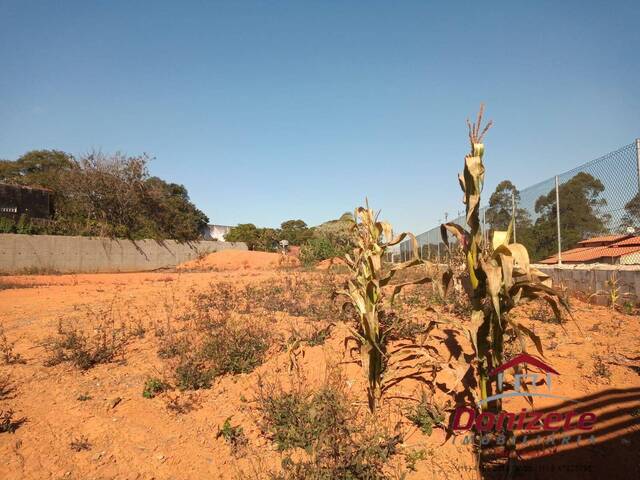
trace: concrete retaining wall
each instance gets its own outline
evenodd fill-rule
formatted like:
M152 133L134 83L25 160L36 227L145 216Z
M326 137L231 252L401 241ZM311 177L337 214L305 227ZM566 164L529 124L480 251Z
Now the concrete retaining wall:
M572 293L584 298L591 296L592 301L602 304L607 304L611 288L606 281L616 277L620 295L619 304L629 301L636 303L640 300L640 265L620 265L586 264L583 265L536 265L537 268L544 272L552 278L554 285L566 287Z
M188 244L169 240L161 242L150 240L135 241L94 237L5 234L0 234L0 273L56 272L67 273L121 272L146 271L162 268L173 267L182 262L196 258L201 254L227 249L247 250L246 244L239 242L200 241Z

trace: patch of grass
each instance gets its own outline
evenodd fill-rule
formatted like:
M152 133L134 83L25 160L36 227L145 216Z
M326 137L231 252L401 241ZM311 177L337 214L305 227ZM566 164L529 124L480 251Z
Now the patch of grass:
M170 387L160 379L153 377L146 380L142 395L143 397L150 399L165 391Z
M76 452L87 451L91 449L91 444L86 436L82 436L71 440L70 445L69 445L72 450Z
M165 403L167 410L176 414L185 414L190 412L195 409L199 406L199 399L193 395L189 394L184 396L179 394L175 395L168 394Z
M323 345L329 337L331 332L330 331L333 324L328 325L330 326L313 331L306 341L309 346L314 346Z
M273 386L268 387L261 383L258 398L258 407L263 417L262 428L281 452L301 448L307 455L285 456L280 472L270 474L273 480L385 479L384 465L397 449L402 440L399 435L390 435L380 425L360 419L338 384L328 382L320 390L313 392L301 388L288 392Z
M43 346L48 353L48 357L45 363L46 366L52 366L67 362L81 370L87 370L98 364L115 362L118 358L124 359L125 348L132 335L123 324L117 324L111 316L97 316L92 324L84 329L79 328L77 323L59 321L57 335L49 337L43 342Z
M0 375L0 400L7 398L13 393L15 388L9 375Z
M536 306L533 310L531 314L531 318L538 321L545 323L549 323L558 324L560 323L556 317L553 311L549 305L546 301L538 301Z
M417 462L421 460L425 460L427 457L426 451L423 449L418 449L416 450L411 450L405 453L404 455L407 468L412 471L417 471Z
M608 382L610 382L611 376L611 371L608 365L603 361L602 357L598 355L594 355L593 358L594 358L593 375L600 378L604 379Z
M175 369L175 374L176 386L180 391L189 390L193 390L206 389L210 388L215 377L215 373L213 369L202 362L188 357L181 359Z
M221 428L219 426L216 438L217 439L222 437L231 447L235 455L240 450L247 445L248 441L242 427L238 425L234 426L230 423L232 417L228 417L224 422Z
M190 345L186 337L179 337L173 334L169 334L161 340L159 349L157 353L160 358L167 359L178 357L185 354L190 349Z
M14 418L14 411L10 409L5 411L0 410L0 433L14 433L20 426L26 422L26 416L18 419Z
M423 393L418 404L409 409L406 414L407 418L426 435L429 436L433 433L433 428L436 427L444 426L445 415L440 408L430 402L427 396Z
M248 373L252 371L264 361L266 353L270 345L270 333L264 328L258 324L240 324L240 322L228 322L206 340L201 351L201 357L213 363L216 375Z
M10 342L7 337L4 330L4 326L0 323L0 361L5 364L9 365L10 364L26 363L26 361L22 358L20 354L14 352L14 347L16 342Z

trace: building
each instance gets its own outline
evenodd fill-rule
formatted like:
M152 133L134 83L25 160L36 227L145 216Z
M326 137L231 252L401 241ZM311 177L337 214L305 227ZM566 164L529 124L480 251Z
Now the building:
M640 236L628 235L612 235L596 237L579 242L577 247L566 251L561 252L561 259L563 264L582 264L595 263L629 265L636 265L640 264ZM554 264L558 263L557 255L538 262L544 264Z
M225 241L225 236L230 230L233 226L215 225L211 224L206 226L202 231L203 239L211 241L214 240L221 241Z
M52 191L48 189L1 183L0 184L0 216L13 219L17 221L21 215L25 215L31 218L50 219L53 213L52 196Z

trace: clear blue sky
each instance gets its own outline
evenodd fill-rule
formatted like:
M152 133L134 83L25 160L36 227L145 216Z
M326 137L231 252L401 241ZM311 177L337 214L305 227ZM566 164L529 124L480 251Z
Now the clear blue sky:
M640 132L640 3L636 1L381 2L371 1L268 1L190 2L0 0L0 158L14 159L29 149L54 148L78 155L93 149L153 154L152 173L187 186L193 201L217 224L251 223L272 227L289 218L301 218L311 225L333 218L361 203L365 196L398 228L419 232L433 226L446 210L453 216L462 208L456 176L467 148L465 120L483 100L496 125L488 137L486 198L500 180L508 177L522 188L631 142Z

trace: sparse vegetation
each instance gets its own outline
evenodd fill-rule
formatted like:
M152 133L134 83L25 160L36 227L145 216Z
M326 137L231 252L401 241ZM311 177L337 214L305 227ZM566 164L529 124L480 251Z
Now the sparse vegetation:
M391 435L372 418L367 420L360 418L346 397L336 384L329 382L316 392L307 391L302 387L288 392L274 386L268 387L262 384L258 399L259 410L263 418L262 426L280 451L288 452L299 447L307 453L301 456L286 455L280 472L272 474L271 478L281 480L297 480L310 479L325 480L341 478L356 479L386 479L383 466L396 452L402 438L398 435Z
M610 382L611 376L611 371L607 363L603 360L602 356L598 355L594 355L593 358L594 363L593 366L593 376L605 380L606 382Z
M0 433L14 433L19 427L27 421L25 417L17 418L19 419L14 418L14 411L10 409L8 410L0 410Z
M242 427L237 425L235 426L231 424L231 417L228 417L223 424L218 430L216 438L223 438L227 444L231 447L235 454L240 450L247 445L248 441L245 435Z
M142 393L142 397L150 399L155 397L166 390L170 387L165 382L158 378L153 377L148 379L145 383L144 388Z
M47 366L54 366L64 362L68 362L81 370L87 370L100 363L111 363L119 358L123 359L125 348L130 338L130 333L124 324L117 324L111 315L100 315L95 319L94 324L87 328L82 328L72 322L59 320L57 335L47 338L42 344L48 353Z
M71 441L69 446L72 450L76 452L87 451L91 449L91 444L86 436L82 436L75 438Z
M429 436L432 434L435 427L444 427L445 416L443 411L431 401L423 392L420 401L414 406L408 410L406 415L408 419L426 435Z
M19 353L16 353L14 347L16 342L10 342L6 335L4 330L4 326L0 322L0 361L5 364L10 365L8 364L26 363Z

